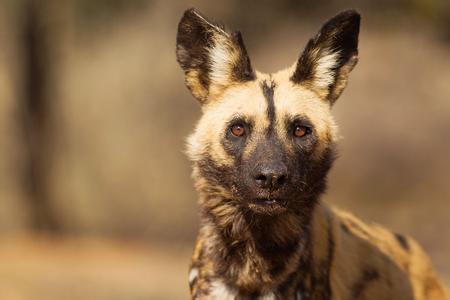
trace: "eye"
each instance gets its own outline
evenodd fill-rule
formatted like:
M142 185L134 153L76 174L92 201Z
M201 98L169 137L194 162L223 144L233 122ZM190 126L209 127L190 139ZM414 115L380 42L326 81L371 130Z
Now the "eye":
M235 124L230 127L230 130L233 136L240 137L242 137L245 133L245 129L243 125L239 124Z
M294 128L294 129L293 133L295 137L299 137L300 138L305 136L311 132L311 129L308 127L300 125L296 125Z

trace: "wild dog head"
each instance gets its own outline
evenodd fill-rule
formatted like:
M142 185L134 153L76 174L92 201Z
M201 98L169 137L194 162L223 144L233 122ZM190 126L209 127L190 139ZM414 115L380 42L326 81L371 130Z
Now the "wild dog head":
M233 208L260 215L272 216L290 212L304 213L313 207L318 197L325 189L327 173L334 158L337 136L335 123L331 114L331 108L346 86L348 75L357 62L360 15L353 10L345 11L330 19L308 43L298 59L292 67L274 74L263 74L253 69L240 32L232 32L219 25L208 20L193 8L185 12L179 24L177 39L177 59L185 73L185 83L195 98L201 103L203 114L188 142L188 153L194 164L194 179L203 199L218 214L225 214Z

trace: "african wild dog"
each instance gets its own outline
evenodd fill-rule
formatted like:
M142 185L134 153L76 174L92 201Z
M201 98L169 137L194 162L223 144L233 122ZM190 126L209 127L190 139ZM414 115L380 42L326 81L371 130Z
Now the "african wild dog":
M414 240L388 231L377 225L368 225L351 215L319 201L319 197L325 191L327 174L335 157L336 126L329 111L346 86L348 75L357 62L360 15L352 10L342 12L327 22L315 37L309 41L297 62L289 69L273 74L264 74L253 70L240 33L227 31L224 27L210 22L193 8L186 11L179 24L177 39L177 59L185 73L187 86L202 106L203 115L188 143L188 153L194 165L193 175L200 197L201 225L189 275L191 299L446 299L445 292L422 249Z

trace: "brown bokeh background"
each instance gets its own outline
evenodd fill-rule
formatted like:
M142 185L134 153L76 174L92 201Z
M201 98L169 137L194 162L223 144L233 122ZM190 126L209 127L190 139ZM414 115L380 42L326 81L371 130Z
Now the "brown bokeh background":
M185 9L195 6L205 14L242 31L253 64L259 71L272 72L294 63L307 41L326 19L345 8L357 7L363 16L360 40L360 62L351 75L349 86L333 109L341 130L340 157L330 175L330 188L324 199L352 211L366 220L380 223L402 233L414 236L430 254L439 273L450 284L450 18L450 6L447 0L348 1L326 0L241 1L87 0L3 0L0 4L0 299L185 299L187 294L187 267L197 228L196 197L190 177L190 166L183 152L185 138L193 128L201 109L183 85L183 75L175 60L175 39L177 23Z

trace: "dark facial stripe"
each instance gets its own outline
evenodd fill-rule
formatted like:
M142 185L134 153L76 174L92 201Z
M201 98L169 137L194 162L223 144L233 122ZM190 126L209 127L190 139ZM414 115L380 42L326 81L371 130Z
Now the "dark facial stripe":
M273 131L273 129L275 121L275 115L274 94L274 89L276 85L273 81L270 82L270 86L268 85L266 81L263 81L261 85L262 90L265 98L267 102L267 116L269 121L269 125L268 130L269 132Z

